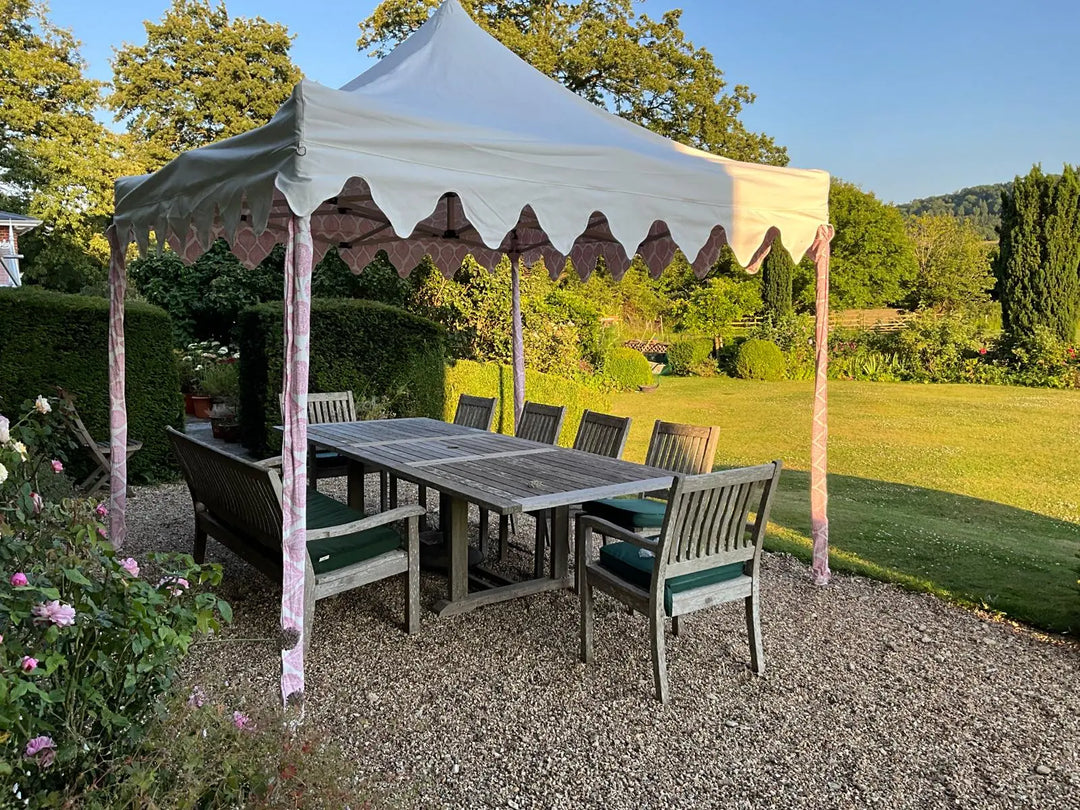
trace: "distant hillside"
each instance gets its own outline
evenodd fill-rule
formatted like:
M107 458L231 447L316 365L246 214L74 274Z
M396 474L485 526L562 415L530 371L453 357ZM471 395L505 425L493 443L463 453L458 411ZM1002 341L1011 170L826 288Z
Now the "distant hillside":
M1011 182L965 188L952 194L940 195L916 200L896 206L906 215L939 214L949 214L971 221L986 240L997 240L996 227L1000 224L1001 192L1011 187Z

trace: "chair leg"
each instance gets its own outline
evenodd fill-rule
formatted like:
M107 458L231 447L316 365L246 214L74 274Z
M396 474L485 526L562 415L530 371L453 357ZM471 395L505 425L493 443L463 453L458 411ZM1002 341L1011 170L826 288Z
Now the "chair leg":
M534 549L534 578L538 579L544 577L544 572L546 555L545 551L546 545L546 512L536 513L535 519L536 521L536 527Z
M427 507L427 489L425 485L418 485L417 492L417 497L419 505L425 509L425 514L419 517L419 531L426 531L428 527L427 522L427 517L426 513Z
M666 666L665 640L664 636L665 630L662 608L652 610L650 614L650 631L652 651L652 659L656 699L662 703L666 703L668 699L668 690Z
M388 510L389 492L389 475L384 471L379 471L380 495L380 511L384 512Z
M479 525L479 549L482 556L486 559L489 553L490 547L490 536L488 516L486 510L481 510Z
M594 621L593 598L593 590L588 578L587 570L583 569L577 574L577 578L580 602L580 658L582 662L588 664L594 661L594 636L593 627Z
M751 596L745 598L746 619L750 652L751 670L756 674L761 675L764 671L764 659L760 619L760 600L756 578L754 580Z
M672 618L672 633L674 637L679 637L680 633L680 617L676 616Z
M207 536L207 532L198 525L196 525L193 549L193 560L200 565L204 563L205 559Z
M390 476L389 481L389 504L391 509L397 508L398 504L398 480L396 477Z
M408 561L406 603L405 609L406 617L405 628L407 633L412 634L419 629L420 612L419 591L420 580L419 549L419 533L418 522L416 518L408 519Z
M305 658L309 649L313 631L313 618L316 600L315 593L315 576L309 559L305 560L304 601L303 607L304 623L302 636Z

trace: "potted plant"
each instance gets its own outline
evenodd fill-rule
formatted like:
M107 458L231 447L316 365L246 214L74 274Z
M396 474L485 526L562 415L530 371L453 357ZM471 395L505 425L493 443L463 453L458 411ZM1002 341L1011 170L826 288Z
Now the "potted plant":
M204 368L201 381L203 392L213 401L209 414L214 437L226 441L237 441L239 437L239 425L237 421L237 404L239 396L239 387L237 367L234 363L217 363Z
M196 398L201 396L201 387L198 373L195 369L195 364L193 356L180 350L174 350L181 392L183 393L185 402L185 413L192 416L196 416ZM206 401L204 410L208 410L210 404L208 398L203 397Z

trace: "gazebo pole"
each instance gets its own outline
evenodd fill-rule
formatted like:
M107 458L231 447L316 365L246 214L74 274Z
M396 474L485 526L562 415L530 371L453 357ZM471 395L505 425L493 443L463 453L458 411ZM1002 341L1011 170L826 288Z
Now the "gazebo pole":
M283 447L282 451L283 581L281 621L282 639L282 698L285 705L302 701L304 689L304 643L310 628L305 626L304 599L305 570L308 564L306 547L307 399L309 355L311 285L313 250L309 216L291 216L288 221L288 236L286 246L284 304L284 392L285 398Z
M525 366L523 346L523 334L520 293L519 253L513 252L509 254L511 269L512 323L512 354L513 376L514 414L515 429L519 423L524 404L525 390Z
M828 356L829 274L830 242L835 230L829 225L821 225L818 230L815 242L811 249L816 270L815 333L815 373L811 457L811 529L813 548L811 573L815 584L824 585L829 583L831 575L828 559L828 537L827 446L828 434L827 411L827 360Z
M126 239L121 238L113 224L105 231L110 247L110 262L109 277L110 297L108 335L109 394L110 404L110 495L109 512L110 540L115 548L122 548L126 538L127 437L128 427L126 407L125 375L124 305L126 293Z

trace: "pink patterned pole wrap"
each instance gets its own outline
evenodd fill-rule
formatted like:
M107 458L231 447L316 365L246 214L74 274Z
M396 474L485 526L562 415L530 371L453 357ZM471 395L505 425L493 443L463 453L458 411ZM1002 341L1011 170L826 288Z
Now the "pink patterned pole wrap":
M813 545L812 577L815 584L824 585L829 583L831 575L828 559L828 533L827 450L828 434L827 411L827 370L829 319L828 307L830 242L834 232L832 226L819 226L816 241L811 249L816 269L816 307L815 340L816 353L811 458L811 529Z
M304 637L311 629L304 626L304 583L306 556L306 505L307 397L309 362L311 284L313 249L309 217L291 216L288 222L288 240L286 245L284 315L285 361L285 413L282 458L283 482L283 587L281 625L283 631L281 688L283 701L287 706L291 701L302 700L304 688Z
M126 538L127 435L128 425L126 408L125 377L124 304L126 293L126 240L121 239L114 226L110 226L106 233L110 247L110 266L109 275L110 299L108 345L110 416L110 452L111 466L110 489L110 538L114 547L121 548Z

